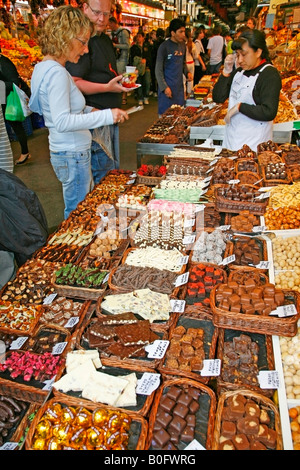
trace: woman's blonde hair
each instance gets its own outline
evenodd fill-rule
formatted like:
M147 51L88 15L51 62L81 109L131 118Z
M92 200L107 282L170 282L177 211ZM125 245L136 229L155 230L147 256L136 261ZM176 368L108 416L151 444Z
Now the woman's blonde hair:
M69 5L63 5L53 10L45 22L39 36L39 43L43 55L50 55L58 58L62 56L66 51L69 48L71 40L80 35L80 34L91 33L93 29L92 24L88 18L79 8L75 8Z

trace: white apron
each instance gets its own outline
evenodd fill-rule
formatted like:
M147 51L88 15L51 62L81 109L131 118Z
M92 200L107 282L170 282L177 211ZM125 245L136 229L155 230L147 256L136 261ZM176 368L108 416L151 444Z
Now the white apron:
M240 150L244 144L248 145L253 151L257 152L257 145L272 139L273 135L273 121L258 121L250 118L241 113L238 113L232 117L229 124L225 126L225 134L222 147L231 150ZM271 66L271 64L266 64L256 75L248 77L244 75L244 71L237 72L234 78L231 86L228 109L230 109L238 103L244 103L252 105L256 105L253 99L253 91L255 84L260 72L262 72L267 66Z

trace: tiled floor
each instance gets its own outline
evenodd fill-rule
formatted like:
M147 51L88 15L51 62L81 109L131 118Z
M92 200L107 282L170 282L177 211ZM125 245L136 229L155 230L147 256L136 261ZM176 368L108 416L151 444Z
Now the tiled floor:
M50 233L52 233L63 219L63 201L62 197L61 186L55 175L49 160L48 133L46 128L34 130L32 137L31 135L28 140L29 148L32 158L23 166L15 166L14 173L31 189L36 193L44 209L47 219ZM158 118L157 109L157 98L150 97L149 105L145 105L143 110L130 114L128 121L120 125L120 152L121 168L125 169L136 170L136 142L143 136L146 131ZM20 156L20 148L18 142L11 143L15 160ZM132 93L128 98L127 105L122 107L126 110L137 104Z

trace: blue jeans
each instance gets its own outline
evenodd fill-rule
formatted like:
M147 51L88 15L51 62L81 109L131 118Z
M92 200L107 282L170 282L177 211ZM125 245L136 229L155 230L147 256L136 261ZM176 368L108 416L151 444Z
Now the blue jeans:
M219 73L220 68L222 64L222 61L217 64L212 64L214 65L210 64L209 67L209 73L211 74L215 73Z
M82 152L70 152L66 151L58 152L54 152L50 151L50 160L55 173L58 179L62 184L63 197L65 206L64 213L64 218L66 219L72 210L76 209L78 203L81 202L92 188L91 159L91 152L90 149Z
M108 126L110 130L110 134L113 159L108 156L97 141L92 140L91 153L91 166L94 184L98 184L103 177L112 169L119 169L120 162L119 141L119 126L115 124ZM91 131L92 135L93 137L93 131Z

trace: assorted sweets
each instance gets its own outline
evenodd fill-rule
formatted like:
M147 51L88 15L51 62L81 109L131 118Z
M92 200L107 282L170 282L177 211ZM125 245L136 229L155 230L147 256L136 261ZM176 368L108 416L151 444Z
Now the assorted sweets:
M129 434L132 418L125 413L118 411L99 407L92 411L80 406L68 406L55 401L50 404L37 424L32 441L32 450L125 450L128 448Z

